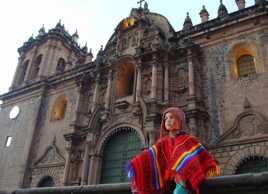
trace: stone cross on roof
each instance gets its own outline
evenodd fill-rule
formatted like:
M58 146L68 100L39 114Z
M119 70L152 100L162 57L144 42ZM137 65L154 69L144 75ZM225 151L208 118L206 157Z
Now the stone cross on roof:
M140 4L140 9L142 7L142 3L146 0L140 0L136 3L139 4Z

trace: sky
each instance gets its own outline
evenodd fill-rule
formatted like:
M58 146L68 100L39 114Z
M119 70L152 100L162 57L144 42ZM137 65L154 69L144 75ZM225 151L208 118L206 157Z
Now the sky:
M92 48L94 56L95 56L101 45L105 45L119 22L123 19L129 16L131 9L138 7L137 0L45 0L1 0L0 13L0 73L0 94L6 93L11 84L18 60L19 55L17 50L31 35L36 36L40 28L44 25L46 30L53 28L60 19L71 35L78 29L79 41L82 47L87 41L88 48ZM164 15L169 21L176 31L181 30L187 12L189 12L194 25L199 24L200 20L199 12L204 4L210 15L210 19L216 18L220 0L147 0L150 11ZM230 13L238 10L234 0L223 0L223 2ZM246 0L246 7L254 5L254 0Z

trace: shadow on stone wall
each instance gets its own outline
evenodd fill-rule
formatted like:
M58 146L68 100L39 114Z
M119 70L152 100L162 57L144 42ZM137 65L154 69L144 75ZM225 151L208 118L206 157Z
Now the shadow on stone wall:
M245 174L241 175L221 176L222 177L209 178L202 184L201 189L201 194L268 194L268 171L267 173ZM123 183L121 184L106 184L98 185L76 186L59 187L51 188L42 188L20 189L7 191L1 190L0 194L83 194L87 193L94 194L131 194L129 183Z

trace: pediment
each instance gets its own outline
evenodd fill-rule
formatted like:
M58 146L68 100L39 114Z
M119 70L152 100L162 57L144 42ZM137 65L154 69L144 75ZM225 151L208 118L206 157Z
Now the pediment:
M34 167L50 166L52 165L63 164L65 163L65 159L54 142L46 148L46 149L39 159L34 163Z
M219 139L219 143L222 143L234 141L246 139L252 139L260 137L264 135L264 134L268 134L268 122L266 118L262 115L261 114L251 110L242 113L237 116L234 122L232 127L225 132L225 133L221 135Z

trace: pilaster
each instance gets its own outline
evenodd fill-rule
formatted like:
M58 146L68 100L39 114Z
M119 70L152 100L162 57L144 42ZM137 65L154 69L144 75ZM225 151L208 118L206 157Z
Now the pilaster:
M187 111L193 113L191 112L195 112L196 108L196 104L195 87L195 83L193 57L193 51L189 48L187 52L188 73L188 90L187 107ZM195 116L195 114L188 114L188 121L189 133L192 135L197 136L197 119Z
M167 103L169 102L169 66L168 59L166 56L164 63L164 102Z
M152 78L151 93L151 98L154 100L156 100L157 96L157 79L158 79L157 77L158 63L156 54L154 54L153 57L152 74Z
M141 95L141 80L142 82L141 73L141 66L142 64L141 59L138 59L137 66L136 64L137 71L137 75L136 82L137 80L136 89L136 101L139 101L139 99Z
M83 161L82 174L81 183L82 185L86 185L88 184L89 168L90 157L89 156L89 150L93 143L93 135L94 134L90 133L88 134L87 134L85 142L85 148Z
M95 86L93 97L93 101L92 105L91 112L95 112L94 111L96 108L98 104L99 90L100 78L100 74L98 73L96 77Z
M66 157L64 170L63 179L63 185L67 186L68 185L69 177L70 167L71 155L72 141L68 139L67 141L66 139L65 149L66 147Z

